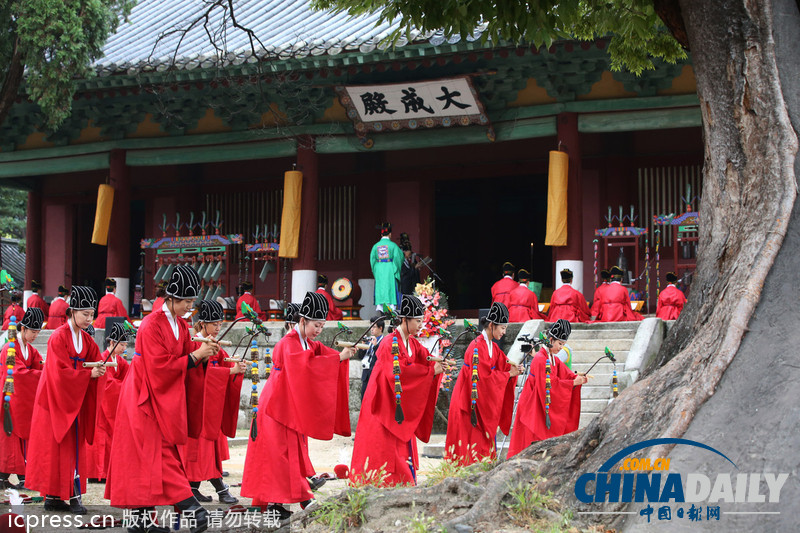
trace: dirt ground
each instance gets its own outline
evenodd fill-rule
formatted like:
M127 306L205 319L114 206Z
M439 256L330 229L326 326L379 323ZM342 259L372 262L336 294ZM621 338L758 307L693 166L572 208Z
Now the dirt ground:
M36 502L25 505L23 511L30 519L31 531L85 532L93 529L76 527L78 517L82 520L79 524L87 524L93 515L99 516L95 520L98 525L102 523L102 515L122 519L123 510L111 508L108 501L103 498L105 484L92 483L87 485L87 492L83 497L83 503L90 510L87 515L80 517L65 513L44 512L42 502ZM310 457L318 474L327 473L334 475L334 467L341 462L349 465L354 443L353 437L344 437L336 436L330 441L320 441L309 439L309 449ZM247 508L251 503L251 499L240 497L240 489L246 453L246 445L237 445L243 439L237 439L236 444L230 447L230 460L223 462L223 467L229 474L224 481L231 486L230 493L240 499L240 504ZM337 494L346 487L346 480L329 480L316 493L317 500L322 501L330 495ZM420 457L419 482L424 482L428 472L442 460ZM229 506L221 504L215 498L214 502L202 504L209 510L227 511ZM204 482L200 489L204 495L213 495L214 491L210 483ZM218 526L212 523L208 531L223 531L229 528L224 521ZM433 435L430 442L444 441L444 435ZM22 490L21 495L38 496L36 492ZM298 503L287 507L295 512L300 509ZM158 507L159 516L171 509ZM3 513L8 513L10 505L6 504L2 509ZM0 531L7 531L4 527L5 523L0 520ZM240 437L246 437L247 430L240 430ZM12 511L22 514L17 507ZM108 518L106 523L110 525L112 519ZM239 524L229 523L231 527ZM15 482L15 475L10 479ZM117 528L108 530L121 531ZM422 442L418 448L422 450Z

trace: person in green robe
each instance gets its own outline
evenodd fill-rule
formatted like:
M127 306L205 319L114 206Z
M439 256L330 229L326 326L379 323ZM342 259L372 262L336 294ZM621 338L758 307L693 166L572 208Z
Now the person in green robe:
M391 240L392 225L387 222L380 225L381 238L372 248L370 256L370 262L375 282L375 305L378 310L383 310L384 304L395 310L398 300L397 288L400 281L400 275L404 256L398 245Z

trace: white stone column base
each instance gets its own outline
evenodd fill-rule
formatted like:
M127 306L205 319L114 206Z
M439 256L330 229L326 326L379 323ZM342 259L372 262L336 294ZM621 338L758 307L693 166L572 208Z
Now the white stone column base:
M317 284L317 270L292 270L291 297L291 302L297 303L301 303L305 296L306 292L312 292L316 290Z
M572 287L582 293L583 293L583 266L584 262L581 260L561 260L556 261L555 282L555 289L560 288L563 284L561 280L560 272L566 268L570 269L573 273Z
M130 286L130 278L114 277L113 279L117 282L117 286L115 294L122 302L125 308L129 316L131 311L130 302L129 292Z

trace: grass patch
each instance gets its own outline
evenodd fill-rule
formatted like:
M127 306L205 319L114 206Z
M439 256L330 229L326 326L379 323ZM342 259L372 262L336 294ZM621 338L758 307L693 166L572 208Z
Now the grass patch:
M410 533L422 533L445 532L444 528L440 526L440 527L434 529L435 517L427 517L423 511L418 513L415 513L409 525L407 532ZM412 512L414 508L412 503Z
M342 498L330 498L321 503L318 509L313 512L314 519L319 522L329 527L331 531L347 531L353 528L357 528L365 522L365 516L364 512L366 508L367 498L366 490L362 489L352 489L346 492Z
M509 489L507 500L503 502L510 517L515 524L537 531L552 533L560 533L569 530L573 516L572 510L567 509L562 512L560 503L553 496L551 491L543 493L536 488L539 482L545 481L537 476L530 482L521 482Z
M493 459L486 457L480 459L467 466L463 466L459 464L457 459L453 458L452 454L446 454L444 460L428 472L426 480L426 485L435 485L443 481L448 478L467 478L480 473L488 471L494 468L498 462L497 459Z

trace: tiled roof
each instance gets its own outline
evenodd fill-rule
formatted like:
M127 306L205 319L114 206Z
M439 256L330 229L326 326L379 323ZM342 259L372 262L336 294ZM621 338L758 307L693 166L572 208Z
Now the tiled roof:
M263 46L255 42L256 54L259 58L286 58L339 54L343 52L372 52L381 41L399 26L395 23L386 23L376 26L379 16L375 15L354 18L345 13L334 14L327 11L313 11L308 0L240 0L234 2L236 19L239 24L252 30ZM141 0L134 8L127 23L121 24L116 33L110 37L104 48L105 56L95 63L100 75L125 72L132 73L143 70L162 70L168 68L177 49L176 66L183 69L208 68L217 64L217 54L201 21L184 34L173 30L187 28L202 15L212 2L193 0ZM234 27L220 6L211 11L207 27L219 47L223 50L222 65L255 62L247 33ZM435 46L444 42L455 43L461 39L457 36L446 40L440 32L424 36L410 35L417 42L426 42ZM401 47L409 43L404 37L395 45ZM470 41L480 37L477 31Z

